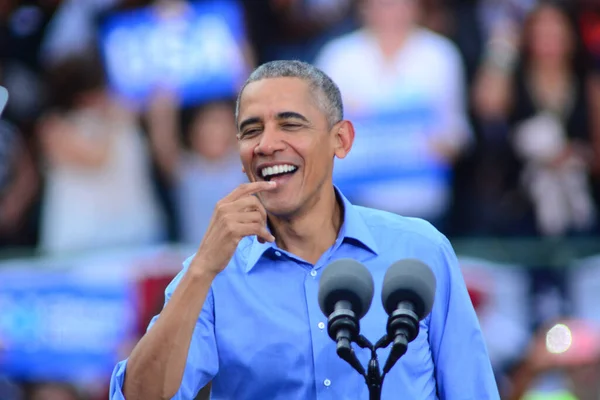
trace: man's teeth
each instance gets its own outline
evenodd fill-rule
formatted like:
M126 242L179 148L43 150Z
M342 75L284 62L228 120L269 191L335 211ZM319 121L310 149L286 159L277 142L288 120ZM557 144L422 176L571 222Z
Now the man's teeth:
M292 165L275 165L277 166L267 167L262 169L261 172L263 178L273 175L281 174L294 171L298 168Z

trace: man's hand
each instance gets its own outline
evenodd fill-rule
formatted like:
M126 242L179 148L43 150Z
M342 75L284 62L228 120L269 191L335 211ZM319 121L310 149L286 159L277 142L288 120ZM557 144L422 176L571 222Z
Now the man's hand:
M238 187L228 195L217 203L210 223L192 265L206 272L216 275L226 267L234 253L240 240L244 237L256 235L260 241L274 242L275 238L267 229L267 214L263 206L254 194L264 191L273 190L276 186L275 182L260 181L243 184Z

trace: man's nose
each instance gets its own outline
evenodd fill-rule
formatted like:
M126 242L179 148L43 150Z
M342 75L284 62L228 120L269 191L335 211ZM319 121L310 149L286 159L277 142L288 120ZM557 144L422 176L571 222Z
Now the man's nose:
M268 156L285 149L285 144L283 140L282 134L277 128L273 127L266 127L262 133L258 144L255 149L255 154Z

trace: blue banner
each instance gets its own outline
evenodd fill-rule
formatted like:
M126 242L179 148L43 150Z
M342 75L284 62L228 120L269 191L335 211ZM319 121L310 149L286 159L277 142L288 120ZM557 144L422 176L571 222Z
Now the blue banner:
M246 40L243 13L238 1L228 0L215 0L187 4L182 8L144 7L131 12L115 14L108 18L100 29L100 40L110 84L116 92L133 101L143 102L156 88L166 88L177 93L183 104L197 103L216 98L234 97L247 76L249 68L244 58L243 44Z
M133 282L121 277L99 279L97 275L87 277L83 274L65 271L45 271L35 268L0 270L0 374L20 379L73 381L100 380L106 379L121 356L118 352L129 341L135 339L136 319L136 293Z

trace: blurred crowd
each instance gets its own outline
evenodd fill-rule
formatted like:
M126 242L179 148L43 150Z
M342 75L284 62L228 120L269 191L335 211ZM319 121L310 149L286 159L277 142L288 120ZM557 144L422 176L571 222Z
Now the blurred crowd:
M251 68L271 59L299 59L315 63L333 77L342 89L348 119L427 111L427 122L414 129L400 127L379 135L360 134L356 148L355 167L363 170L361 155L391 148L405 164L381 164L380 178L362 184L355 194L349 189L354 202L428 219L450 236L551 236L592 235L598 232L598 189L600 138L600 82L600 24L596 2L552 2L537 8L534 0L438 0L358 1L340 0L253 1L241 2L245 11L244 62ZM215 201L245 179L236 160L233 96L212 97L200 102L183 104L174 93L157 88L143 106L128 107L112 89L98 44L98 27L111 15L150 5L175 12L187 3L124 0L46 1L4 1L1 9L0 82L11 92L0 130L0 247L30 246L46 252L75 251L119 245L132 245L168 241L199 242ZM389 173L392 168L406 173Z
M347 117L357 123L357 140L353 164L343 166L340 185L355 203L427 219L450 237L590 237L600 234L600 2L594 0L543 1L530 0L243 0L244 30L240 61L249 69L274 59L299 59L313 63L328 73L341 88ZM149 6L164 14L184 12L189 5L206 1L92 0L0 1L0 84L9 90L10 100L0 120L0 249L29 248L51 255L124 246L140 246L171 242L199 244L216 202L246 179L236 156L235 95L213 96L198 102L185 101L166 86L158 86L140 103L115 93L99 43L99 28L111 17ZM43 386L31 389L31 400L78 399L59 387ZM518 399L522 380L507 386L506 398ZM368 127L379 126L380 131L370 136ZM584 393L578 399L599 398ZM529 376L520 368L519 377ZM360 180L347 178L364 174Z

